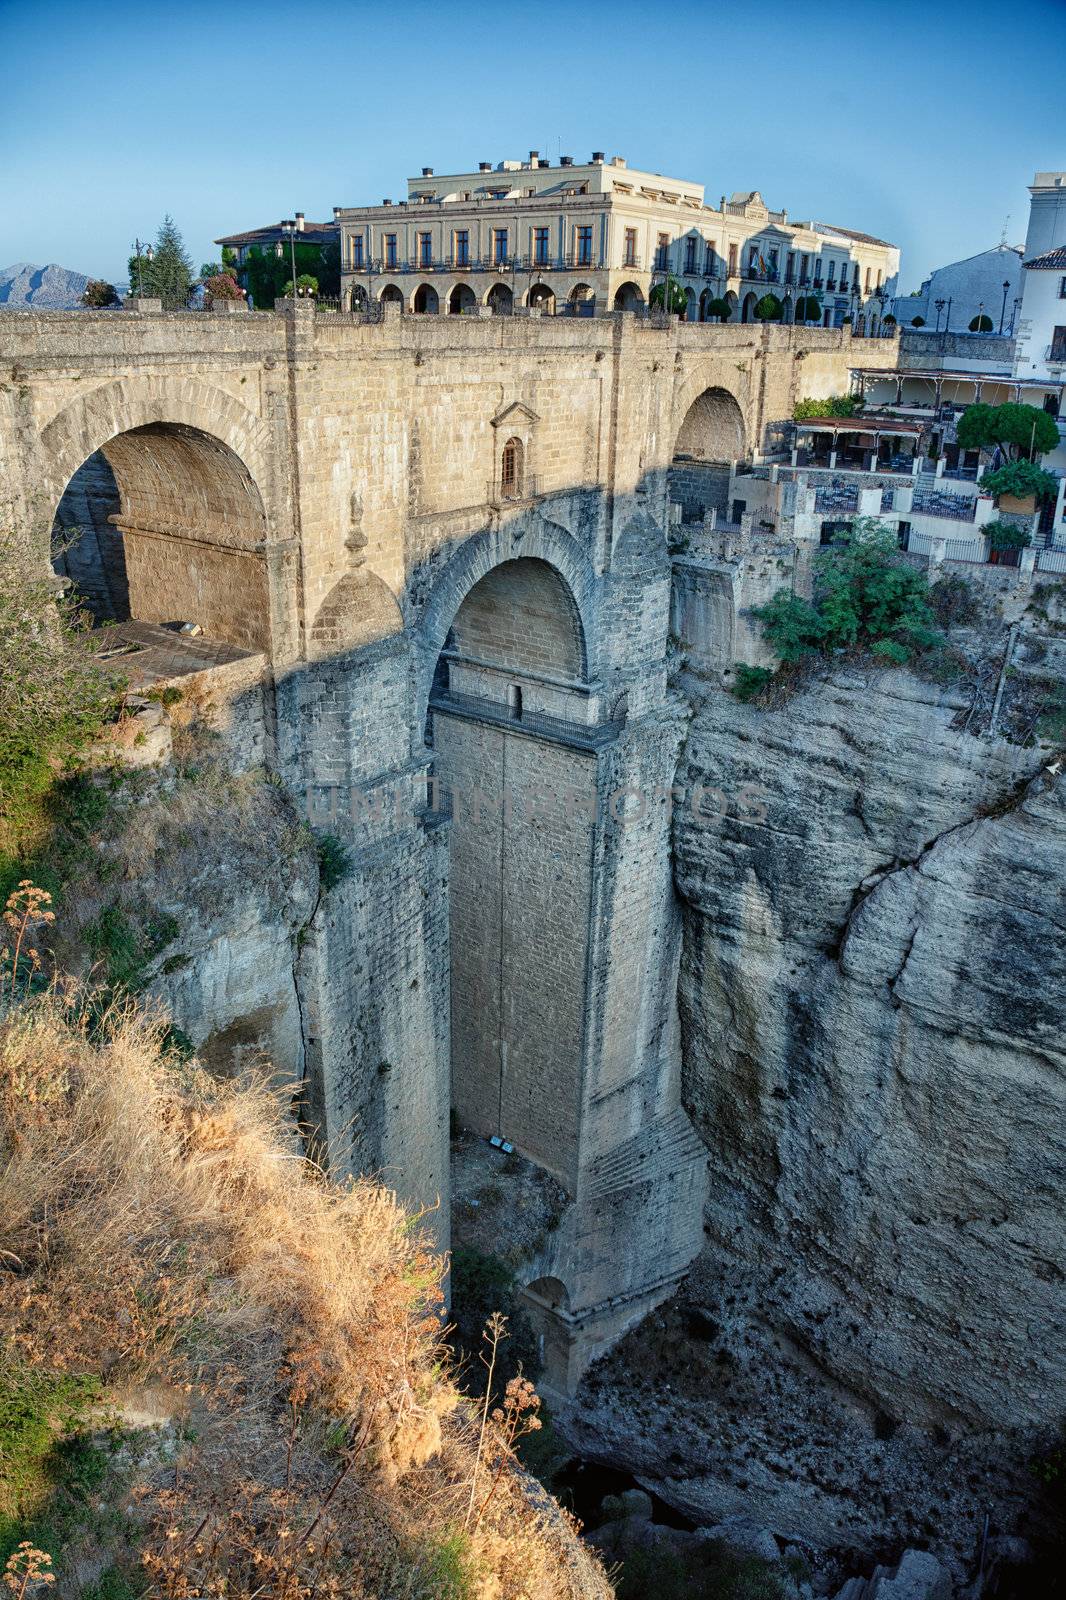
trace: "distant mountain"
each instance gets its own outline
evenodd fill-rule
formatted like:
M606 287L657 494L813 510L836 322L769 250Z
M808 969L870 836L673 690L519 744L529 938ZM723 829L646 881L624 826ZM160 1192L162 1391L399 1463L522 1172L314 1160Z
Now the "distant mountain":
M50 310L68 310L81 308L81 297L89 281L88 276L53 263L42 267L29 263L18 263L0 270L0 307L19 307Z

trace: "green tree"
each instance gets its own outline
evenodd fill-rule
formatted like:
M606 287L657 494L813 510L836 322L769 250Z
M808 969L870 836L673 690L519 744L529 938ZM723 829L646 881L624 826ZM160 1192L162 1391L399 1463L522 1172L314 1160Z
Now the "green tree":
M252 247L240 271L246 288L255 306L260 309L271 309L275 300L286 295L286 285L292 282L292 248L287 241L280 253L273 248ZM295 253L297 283L303 277L314 277L323 295L332 296L339 294L339 246L336 252L336 269L327 257L331 247L295 242Z
M796 301L795 322L800 323L821 322L822 311L821 304L815 295L801 296Z
M148 273L150 292L161 299L166 309L180 309L186 305L193 285L192 263L184 248L181 234L168 213L159 229L153 258Z
M672 314L683 314L687 309L688 302L686 294L678 281L671 277L669 281L670 289L669 309ZM664 282L653 286L649 295L649 304L654 307L663 308L667 288Z
M1054 499L1057 493L1058 480L1055 475L1026 460L1018 460L984 473L979 486L998 499L1004 495L1022 500L1034 497L1038 499Z
M978 404L968 407L959 421L957 431L958 443L965 449L999 446L1007 451L1014 461L1024 454L1029 459L1056 449L1060 440L1056 420L1039 407L1011 402L996 406Z
M113 285L103 280L94 280L90 279L81 298L81 302L85 307L98 308L111 307L121 303Z
M782 664L794 664L814 654L858 648L867 649L889 661L904 663L914 653L930 649L943 642L935 624L927 577L900 557L893 532L874 519L855 519L847 535L816 557L813 601L807 601L788 590L779 590L767 605L753 610Z
M728 321L732 314L732 305L726 298L716 297L710 300L706 308L706 314L708 318L717 318L723 322Z
M310 274L300 274L296 280L296 293L301 297L314 296L318 294L319 287L317 278ZM291 277L283 287L283 296L290 299L293 295L293 283Z
M764 322L779 321L783 313L782 303L778 297L772 293L768 293L757 302L753 312L757 319Z

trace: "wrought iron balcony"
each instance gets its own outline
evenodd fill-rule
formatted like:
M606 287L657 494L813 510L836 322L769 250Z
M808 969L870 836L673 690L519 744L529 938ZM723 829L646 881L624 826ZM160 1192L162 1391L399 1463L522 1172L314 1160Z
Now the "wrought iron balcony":
M639 255L633 254L623 258L621 265L621 270L640 270L641 266L641 259Z
M486 499L489 506L498 507L528 501L538 496L538 482L535 475L525 471L514 481L506 485L494 479L488 482Z
M580 251L571 251L565 257L565 265L567 269L578 269L597 270L597 264L591 252L586 254Z

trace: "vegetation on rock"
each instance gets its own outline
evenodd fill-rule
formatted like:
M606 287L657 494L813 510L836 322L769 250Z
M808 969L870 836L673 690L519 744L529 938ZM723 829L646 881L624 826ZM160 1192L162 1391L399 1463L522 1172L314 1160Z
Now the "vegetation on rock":
M915 655L943 645L930 601L928 579L900 556L893 534L875 520L856 519L847 534L815 558L814 593L810 602L788 590L779 590L766 605L753 610L783 666L793 666L806 658L849 650L868 650L889 663L904 664Z
M178 1598L223 1591L236 1600L304 1595L464 1600L484 1591L504 1599L608 1596L607 1582L558 1507L533 1491L514 1463L517 1440L537 1408L528 1384L506 1391L499 1419L463 1400L441 1366L440 1262L419 1225L385 1189L365 1179L336 1184L305 1158L280 1097L262 1081L220 1083L165 1050L162 1021L125 1004L100 1016L78 989L63 985L13 1008L0 1021L0 1275L0 1452L0 1532L18 1567L32 1549L41 1571L54 1570L61 1593Z
M48 831L48 798L64 766L83 751L115 709L116 683L95 658L89 644L86 620L72 597L56 594L32 540L0 527L0 882L17 855L36 846Z

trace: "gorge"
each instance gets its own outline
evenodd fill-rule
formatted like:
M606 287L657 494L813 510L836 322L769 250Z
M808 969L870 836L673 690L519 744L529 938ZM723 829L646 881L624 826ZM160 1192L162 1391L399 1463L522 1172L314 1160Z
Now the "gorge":
M837 1578L854 1558L930 1548L959 1585L970 1582L987 1512L996 1536L1039 1533L1029 1462L1054 1446L1063 1411L1063 797L1058 726L1036 725L1028 704L1066 681L1062 584L1038 589L1012 569L985 574L946 683L864 661L828 662L780 702L745 704L730 693L733 662L766 659L749 607L779 588L808 584L810 552L749 527L725 546L709 525L677 550L670 504L723 511L729 462L767 452L800 393L848 387L850 331L528 319L331 318L299 303L284 314L0 317L0 482L18 523L43 538L64 502L93 530L60 558L114 629L137 696L126 758L163 774L107 848L117 870L80 884L66 926L72 952L115 906L145 933L142 980L219 1075L262 1050L292 1082L304 1120L342 1168L379 1173L410 1203L431 1205L439 1238L486 1238L469 1220L485 1208L511 1259L560 1428L585 1457L619 1466L699 1525L747 1516ZM449 1160L449 1111L463 1130L516 1147L511 1166ZM993 720L974 716L973 668L992 662L1002 681Z

